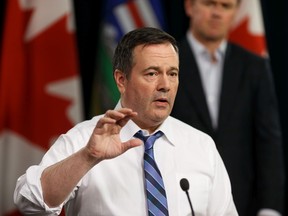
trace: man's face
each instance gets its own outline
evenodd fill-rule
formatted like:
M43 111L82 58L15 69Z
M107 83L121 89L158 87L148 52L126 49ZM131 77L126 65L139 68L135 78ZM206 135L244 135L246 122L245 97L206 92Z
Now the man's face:
M233 20L238 8L237 0L185 0L185 6L186 14L190 17L191 21L191 26L190 27L196 38L201 41L220 41L227 36L229 30L231 26Z
M117 84L121 94L122 106L133 109L134 111L138 112L138 116L133 119L141 128L153 131L157 127L164 121L171 112L174 102L178 86L179 59L177 54L172 45L167 43L168 44L161 44L144 46L142 45L136 46L133 53L134 59L133 64L134 64L129 78L123 76Z

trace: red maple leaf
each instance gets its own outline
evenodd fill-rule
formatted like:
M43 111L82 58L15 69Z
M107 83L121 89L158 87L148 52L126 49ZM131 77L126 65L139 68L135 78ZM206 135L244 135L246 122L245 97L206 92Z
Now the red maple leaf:
M232 42L238 44L242 46L248 50L259 55L262 55L266 54L266 45L265 36L263 35L254 35L250 32L248 27L249 21L249 17L246 17L246 18L242 20L238 26L230 32L229 39Z
M73 35L66 31L67 16L64 16L44 31L28 42L24 40L24 36L31 13L31 11L24 11L19 8L18 1L11 1L11 7L9 7L13 13L8 14L4 31L4 38L1 67L1 96L0 100L1 104L0 121L6 128L15 132L29 140L29 141L46 149L51 145L51 140L63 133L74 125L68 118L67 111L72 101L47 93L47 87L49 83L64 80L76 76L78 69L77 60Z

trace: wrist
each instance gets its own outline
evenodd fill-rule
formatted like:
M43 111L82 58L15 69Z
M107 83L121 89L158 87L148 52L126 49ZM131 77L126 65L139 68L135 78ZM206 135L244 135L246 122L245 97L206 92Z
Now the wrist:
M103 160L104 159L100 159L102 158L96 156L95 153L90 150L89 147L86 146L80 151L82 156L89 166L93 167L94 166Z

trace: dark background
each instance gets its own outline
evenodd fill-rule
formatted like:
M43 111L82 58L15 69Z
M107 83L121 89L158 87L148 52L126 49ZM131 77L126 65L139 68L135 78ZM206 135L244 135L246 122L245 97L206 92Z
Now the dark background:
M288 160L288 84L288 55L286 51L288 47L288 41L287 37L288 33L288 2L284 0L261 0L268 50L270 57L276 88L279 103L280 115L284 138L283 148L287 174ZM80 73L82 79L85 119L92 117L89 112L91 104L92 83L95 74L97 43L101 18L101 13L105 0L74 0L74 7L76 19L76 31L79 60L80 60ZM183 0L162 0L168 27L167 31L177 39L181 38L185 33L188 22L183 9ZM3 17L4 19L6 1L0 0L0 41L2 38ZM286 199L286 215L288 215L288 199ZM286 188L286 195L288 191Z

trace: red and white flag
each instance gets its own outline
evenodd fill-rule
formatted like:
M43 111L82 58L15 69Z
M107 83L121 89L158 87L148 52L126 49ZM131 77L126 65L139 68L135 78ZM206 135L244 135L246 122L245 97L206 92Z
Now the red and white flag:
M82 107L78 61L74 31L74 24L72 4L69 0L7 0L3 34L3 40L1 45L0 66L0 179L0 215L19 215L13 203L13 193L17 178L31 165L39 163L44 153L61 133L64 133L76 123L82 120Z
M234 23L230 32L229 40L233 42L240 45L249 50L255 53L263 56L267 56L267 49L265 37L265 33L263 21L263 17L261 7L260 0L242 0L238 11L235 18Z

